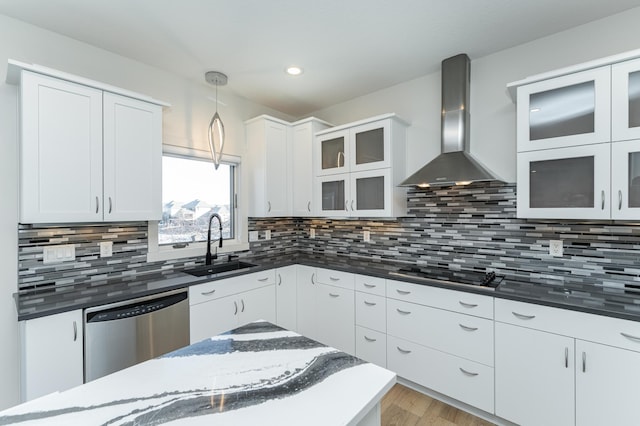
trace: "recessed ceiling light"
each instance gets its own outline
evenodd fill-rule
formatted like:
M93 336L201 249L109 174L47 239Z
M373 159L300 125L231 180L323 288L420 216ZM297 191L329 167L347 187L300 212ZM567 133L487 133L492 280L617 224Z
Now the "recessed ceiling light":
M301 68L297 66L290 66L286 68L287 75L288 74L294 76L296 76L302 74L303 72L302 68Z

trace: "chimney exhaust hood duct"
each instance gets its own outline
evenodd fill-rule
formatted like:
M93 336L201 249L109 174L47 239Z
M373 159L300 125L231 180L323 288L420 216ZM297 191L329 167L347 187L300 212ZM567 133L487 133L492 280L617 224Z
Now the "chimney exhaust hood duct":
M425 187L436 186L465 185L474 182L500 180L475 159L471 155L469 151L469 114L470 80L470 60L466 54L460 54L442 61L442 102L441 141L442 153L399 185Z

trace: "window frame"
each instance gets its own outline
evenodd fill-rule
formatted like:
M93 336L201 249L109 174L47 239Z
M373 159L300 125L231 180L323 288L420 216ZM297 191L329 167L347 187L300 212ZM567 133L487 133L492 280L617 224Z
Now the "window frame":
M242 174L241 157L227 154L223 154L221 163L234 166L233 181L233 193L232 197L233 207L233 215L231 219L233 228L234 239L224 239L223 247L217 249L218 254L227 253L250 249L245 237L247 226L247 214L246 209L241 207L247 203L238 203L239 194L242 194L241 179ZM199 242L189 243L186 247L178 248L172 245L159 245L158 225L159 221L148 221L148 251L147 258L148 262L180 259L194 257L204 257L206 252L206 242ZM210 159L210 152L196 149L164 144L163 149L163 155L192 159Z

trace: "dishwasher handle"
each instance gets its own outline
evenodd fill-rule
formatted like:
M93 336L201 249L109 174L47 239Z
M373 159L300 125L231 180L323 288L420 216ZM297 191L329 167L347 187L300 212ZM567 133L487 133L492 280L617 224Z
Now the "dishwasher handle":
M90 308L85 310L85 323L91 323L120 320L131 318L147 314L163 309L181 302L188 299L188 292L183 289L180 289L175 291L163 293L146 297Z

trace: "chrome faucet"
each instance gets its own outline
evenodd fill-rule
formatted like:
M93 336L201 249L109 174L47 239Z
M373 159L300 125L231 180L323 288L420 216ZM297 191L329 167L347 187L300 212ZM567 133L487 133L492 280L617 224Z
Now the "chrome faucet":
M223 244L223 228L221 218L218 213L213 213L209 219L207 239L207 249L205 261L205 265L211 265L213 259L217 259L217 247L215 253L212 257L211 250L211 227L212 221L214 217L218 220L219 224L219 240L218 247L222 248Z

